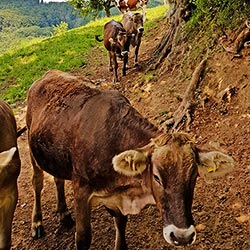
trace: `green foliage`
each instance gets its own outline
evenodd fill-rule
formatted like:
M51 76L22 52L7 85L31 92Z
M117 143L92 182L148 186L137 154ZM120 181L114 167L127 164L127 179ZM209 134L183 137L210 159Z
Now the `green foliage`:
M249 17L250 5L250 0L240 0L242 1L236 0L190 0L195 7L192 17L189 24L191 29L196 28L200 26L205 26L212 21L216 27L214 28L222 29L229 28L233 28L241 22L243 18Z
M205 57L211 55L214 51L218 42L219 38L225 30L232 30L236 29L249 17L250 9L250 0L244 0L241 1L237 0L191 0L194 7L193 9L192 16L185 26L185 35L188 41L190 50L187 51L183 60L183 65L190 65L191 62L198 62ZM183 33L182 36L180 34L180 38L183 38Z
M110 0L69 0L69 2L68 3L72 5L76 9L80 10L84 17L85 16L92 16L96 18L97 17L103 16L104 12L105 14L105 16L109 17L111 14L111 8L114 7L114 3ZM115 11L117 15L119 13L117 9Z
M62 22L58 25L53 26L53 35L58 35L58 34L66 32L68 29L68 24L66 22Z
M95 35L103 34L103 27L106 22L110 21L110 18L104 18L99 20L91 22L87 25L82 27L66 31L50 38L43 39L42 41L38 39L31 40L18 49L11 51L0 56L0 98L10 103L25 99L27 90L34 81L38 79L47 71L51 69L58 69L64 71L71 71L82 67L87 64L87 56L90 50L97 46L101 46L95 39ZM165 7L158 7L156 12L153 8L151 17L151 9L148 9L147 14L147 21L145 26L146 32L148 28L152 29L156 24L155 19L165 15ZM121 15L112 17L112 18L118 21L121 21Z
M66 3L47 3L41 4L39 0L0 0L0 54L3 53L16 46L21 42L34 38L39 37L48 37L52 35L53 31L53 27L60 26L61 22L67 23L69 29L82 26L90 21L90 18L86 18L84 19L79 15L79 11L75 11L72 6Z

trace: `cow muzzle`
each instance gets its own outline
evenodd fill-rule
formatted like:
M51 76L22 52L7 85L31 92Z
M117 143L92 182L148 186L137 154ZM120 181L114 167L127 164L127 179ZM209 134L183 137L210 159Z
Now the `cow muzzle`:
M127 55L128 53L128 51L122 51L121 54L123 56Z
M195 242L196 238L196 231L194 226L192 224L189 228L185 229L180 229L173 225L169 225L169 226L163 228L163 234L166 241L170 244L176 246L183 246L187 245L192 244Z

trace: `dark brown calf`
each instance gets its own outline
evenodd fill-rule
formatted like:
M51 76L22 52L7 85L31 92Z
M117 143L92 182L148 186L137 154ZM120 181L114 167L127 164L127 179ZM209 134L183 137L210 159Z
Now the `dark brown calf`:
M120 81L119 80L117 71L118 69L117 55L123 59L123 67L122 72L124 77L126 74L126 67L128 59L128 55L129 43L127 35L125 30L120 22L117 22L113 20L112 20L104 25L104 45L107 50L108 50L110 63L109 69L114 75L114 82ZM98 35L96 38L99 42L103 40L98 39ZM114 67L113 69L113 65L114 63Z
M122 24L124 28L127 32L127 36L129 36L131 37L129 41L132 46L135 47L134 56L134 66L138 66L138 55L142 37L144 29L143 24L143 17L140 13L136 13L134 14L131 12L127 12L123 14L122 23Z
M197 236L191 211L194 189L198 172L206 176L215 176L227 171L232 167L233 161L231 157L217 151L203 152L196 148L186 134L178 133L169 135L159 130L133 108L125 97L116 91L102 91L87 87L82 80L69 74L54 70L48 72L39 80L33 83L28 93L27 106L27 123L32 162L34 168L33 183L35 191L35 201L32 220L32 229L35 234L42 229L41 197L43 170L62 180L59 188L58 203L66 206L63 185L63 179L71 180L73 185L76 223L76 233L75 237L77 249L89 249L91 242L91 209L97 205L104 205L114 218L116 233L115 250L126 250L125 230L128 214L138 214L146 204L156 204L162 217L164 237L168 243L177 246L192 244Z
M6 250L10 249L11 245L11 239L12 221L13 219L18 197L17 181L20 171L20 160L18 151L17 146L17 133L16 122L13 114L11 108L7 104L0 100L0 250Z

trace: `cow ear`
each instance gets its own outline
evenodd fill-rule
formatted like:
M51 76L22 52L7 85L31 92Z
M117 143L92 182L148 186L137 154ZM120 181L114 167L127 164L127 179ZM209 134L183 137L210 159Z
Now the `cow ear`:
M206 182L212 182L213 179L220 176L223 176L228 173L232 171L233 171L235 163L232 157L229 156L221 152L217 151L212 151L210 152L199 152L199 162L198 171L200 176L204 178Z
M12 147L12 148L6 151L1 152L0 155L0 167L4 167L5 166L11 161L16 150L16 147Z
M127 150L114 157L112 161L113 165L115 171L119 172L121 174L128 176L134 176L143 173L147 166L147 153L135 150Z

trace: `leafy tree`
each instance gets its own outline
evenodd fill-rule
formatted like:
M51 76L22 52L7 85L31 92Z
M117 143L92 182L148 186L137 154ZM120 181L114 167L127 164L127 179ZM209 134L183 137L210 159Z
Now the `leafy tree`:
M73 8L80 10L83 15L86 16L90 15L91 16L96 17L103 16L103 11L107 17L109 17L114 14L118 14L119 12L120 11L116 8L112 8L115 7L114 2L114 0L69 0L68 3L73 6L75 7ZM165 0L150 0L148 3L148 7L155 7L164 3Z
M53 26L53 35L58 35L58 34L66 32L68 29L68 24L65 22L61 22L60 24Z
M71 0L67 2L72 5L77 9L79 9L84 16L91 15L95 17L98 16L99 12L101 12L103 9L105 12L107 17L110 17L111 14L110 9L115 6L114 5L112 2L112 0Z

